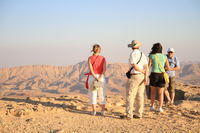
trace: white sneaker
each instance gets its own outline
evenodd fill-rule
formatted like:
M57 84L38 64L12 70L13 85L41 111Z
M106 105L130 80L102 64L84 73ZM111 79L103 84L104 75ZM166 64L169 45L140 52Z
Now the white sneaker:
M155 109L152 105L150 108L150 111L155 111Z
M91 114L91 115L96 116L96 111L93 111Z
M163 113L164 112L162 108L161 107L158 109L158 113L159 112Z

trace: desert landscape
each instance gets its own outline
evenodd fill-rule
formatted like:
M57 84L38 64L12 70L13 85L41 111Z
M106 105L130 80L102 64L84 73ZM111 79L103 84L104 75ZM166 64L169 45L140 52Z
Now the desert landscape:
M200 46L200 0L152 0L154 1L146 0L0 0L0 133L200 133L200 56L199 52ZM146 85L145 92L144 109L143 118L123 119L126 107L126 91L127 81L126 73L129 69L131 64L138 60L139 67L142 71L142 64L145 64L145 58L139 51L145 54L147 58L152 54L158 54L158 56L152 56L152 64L156 64L154 72L162 71L161 65L165 63L168 67L164 54L168 54L171 70L178 70L180 61L181 70L176 71L176 94L174 104L170 104L170 101L164 101L163 108L158 108L158 94L156 94L155 101L155 111L150 111L150 86ZM87 78L85 74L89 72L88 63L88 58L92 55L96 55L89 59L93 66L95 73L104 73L104 60L100 55L104 56L106 60L105 87L106 91L106 99L105 112L101 111L101 107L98 105L96 115L89 103L89 96L88 91L85 86L85 82ZM96 88L103 83L96 82L93 87ZM155 79L161 80L160 74L156 74ZM91 95L96 98L96 93Z
M6 96L42 96L49 95L47 96L55 95L70 94L74 93L79 94L87 94L88 91L84 87L85 85L86 77L84 74L88 72L87 62L83 61L74 65L66 66L59 66L41 65L19 66L20 67L2 68L0 70L0 81L1 95ZM128 64L122 63L113 63L107 65L106 81L107 83L107 94L125 94L125 86L127 78L126 79L125 74L129 68ZM200 86L200 63L196 64L184 63L181 69L177 74L177 79L178 83L189 85L193 87L197 87Z
M5 133L51 133L86 132L131 132L170 132L200 132L200 64L192 64L186 63L182 64L182 69L177 74L177 81L176 100L175 105L165 105L164 107L165 113L151 112L149 109L150 102L148 98L148 94L149 90L148 85L146 93L144 119L122 120L119 116L125 114L125 90L126 78L124 73L128 70L128 64L118 63L108 64L106 76L107 86L107 111L105 117L98 114L95 116L90 115L91 108L88 104L88 90L83 86L86 79L84 73L88 72L87 62L83 61L75 65L67 66L54 66L42 65L24 66L9 68L4 68L0 69L0 91L1 95L0 104L0 132Z

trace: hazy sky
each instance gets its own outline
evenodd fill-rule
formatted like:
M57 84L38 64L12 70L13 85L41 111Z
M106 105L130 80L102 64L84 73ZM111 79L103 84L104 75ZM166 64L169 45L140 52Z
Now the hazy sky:
M128 62L128 58L130 51L126 45L134 39L141 41L143 44L142 49L146 55L149 53L153 43L161 42L166 50L169 46L175 48L177 55L181 61L200 61L200 0L113 0L0 0L0 67L14 66L36 64L63 65L74 64L87 59L90 54L91 47L95 43L102 45L102 54L107 58L108 62Z

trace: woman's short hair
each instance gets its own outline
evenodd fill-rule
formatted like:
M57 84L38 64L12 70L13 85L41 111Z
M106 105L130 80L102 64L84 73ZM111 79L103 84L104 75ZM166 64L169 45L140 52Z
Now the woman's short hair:
M93 53L97 53L100 48L101 50L101 46L98 44L94 44L96 45L93 45L92 51Z
M151 48L151 50L150 54L162 53L162 45L160 43L156 43L152 45L154 46Z

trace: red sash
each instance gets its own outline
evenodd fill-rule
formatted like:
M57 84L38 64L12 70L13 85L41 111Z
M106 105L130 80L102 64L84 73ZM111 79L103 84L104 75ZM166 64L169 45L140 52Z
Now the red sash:
M85 86L88 90L89 88L89 76L93 74L90 73L85 73L87 74L83 74L87 76L86 83L85 81Z

